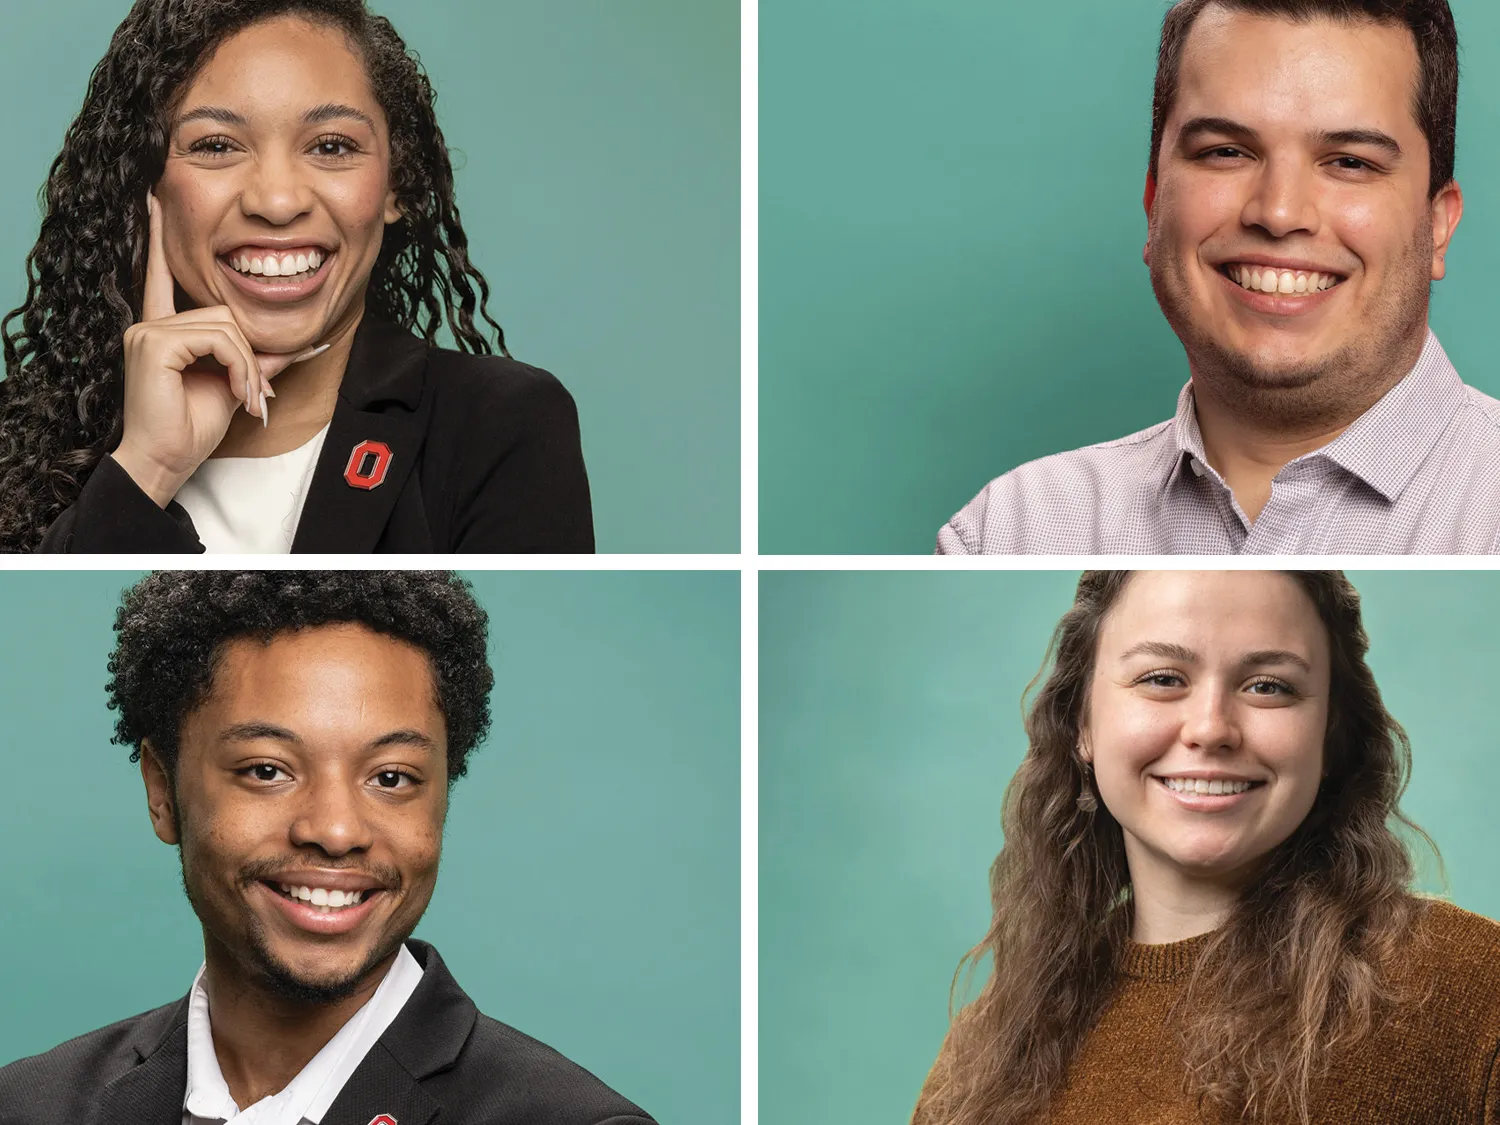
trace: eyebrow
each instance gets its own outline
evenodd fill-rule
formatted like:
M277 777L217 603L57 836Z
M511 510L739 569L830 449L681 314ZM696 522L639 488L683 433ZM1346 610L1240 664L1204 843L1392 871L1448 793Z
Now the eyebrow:
M351 119L360 121L373 131L377 129L374 120L367 114L355 107L338 103L326 103L307 110L303 116L303 123L310 125L322 124L339 119ZM178 127L200 120L206 120L230 126L245 127L249 124L243 116L224 106L198 106L183 114L177 121Z
M299 746L303 745L303 741L294 731L261 721L251 721L242 723L231 724L220 731L219 740L225 742L242 742L268 740L283 742ZM409 746L437 753L439 748L435 740L418 730L409 727L390 731L371 741L365 748L366 752L397 746Z
M1312 667L1303 656L1289 650L1267 649L1249 652L1243 655L1237 664L1242 668L1290 664L1310 674ZM1165 642L1143 641L1122 653L1121 660L1140 655L1150 655L1192 664L1200 661L1198 654L1183 645Z
M1320 132L1313 137L1319 147L1365 145L1380 149L1393 161L1400 161L1405 155L1398 142L1391 136L1378 129L1356 128ZM1260 141L1260 134L1253 128L1228 118L1207 116L1190 119L1182 127L1178 136L1184 144L1203 134L1216 134L1241 138L1252 143Z

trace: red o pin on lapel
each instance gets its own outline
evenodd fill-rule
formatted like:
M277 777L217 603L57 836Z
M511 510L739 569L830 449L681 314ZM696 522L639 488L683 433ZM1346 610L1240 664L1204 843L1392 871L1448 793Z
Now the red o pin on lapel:
M374 1118L368 1125L397 1125L396 1118L386 1114L381 1114Z
M373 489L380 485L386 477L392 458L392 453L388 445L380 441L366 440L357 444L352 451L344 473L344 478L351 487L367 490Z

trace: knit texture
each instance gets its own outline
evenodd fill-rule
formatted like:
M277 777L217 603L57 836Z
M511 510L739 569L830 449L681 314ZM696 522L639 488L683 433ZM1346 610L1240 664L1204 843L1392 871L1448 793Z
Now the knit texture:
M1335 1060L1328 1074L1312 1088L1312 1125L1500 1125L1500 924L1443 902L1434 902L1422 922L1430 941L1414 943L1415 952L1401 975L1421 987L1430 981L1432 990L1426 1002L1399 1009L1377 1022L1370 1036ZM1121 954L1119 983L1114 998L1069 1069L1067 1080L1045 1120L1048 1125L1221 1125L1218 1119L1201 1115L1193 1099L1183 1093L1184 1066L1167 1023L1170 1007L1180 999L1207 935L1165 945L1130 944ZM946 1063L941 1052L919 1099L911 1125L946 1125L928 1107L928 1094Z

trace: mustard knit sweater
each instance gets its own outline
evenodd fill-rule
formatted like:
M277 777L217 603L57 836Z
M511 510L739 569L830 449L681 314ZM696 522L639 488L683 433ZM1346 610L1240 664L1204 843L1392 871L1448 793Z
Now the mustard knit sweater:
M1366 1041L1335 1061L1330 1072L1311 1092L1312 1125L1500 1125L1500 924L1442 902L1434 902L1423 923L1432 939L1407 968L1417 982L1431 980L1435 986L1427 1003L1379 1021ZM1203 1125L1195 1104L1181 1093L1183 1070L1173 1037L1165 1030L1168 1011L1182 993L1204 936L1164 945L1129 944L1122 957L1119 991L1069 1068L1065 1087L1056 1098L1046 1125ZM946 1125L927 1108L927 1093L946 1062L941 1052L919 1100L911 1125Z

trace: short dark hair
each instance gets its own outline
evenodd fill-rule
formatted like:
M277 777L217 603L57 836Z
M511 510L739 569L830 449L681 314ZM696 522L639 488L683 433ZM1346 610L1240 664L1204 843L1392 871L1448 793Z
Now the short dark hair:
M431 665L438 703L447 724L448 785L465 774L468 755L486 736L490 724L489 694L495 680L487 658L487 615L464 580L449 572L353 571L164 571L153 573L123 594L114 627L118 642L109 660L108 707L119 712L113 743L134 747L129 760L139 761L143 742L149 740L164 769L174 780L182 723L208 696L227 642L246 637L266 642L286 632L325 625L355 623L423 649Z
M1419 64L1418 79L1413 101L1413 114L1430 147L1429 199L1454 179L1459 71L1457 32L1448 0L1181 0L1167 13L1163 25L1155 83L1149 172L1156 179L1165 123L1175 101L1185 43L1198 16L1210 5L1303 23L1319 18L1345 22L1365 21L1406 26L1414 38Z

